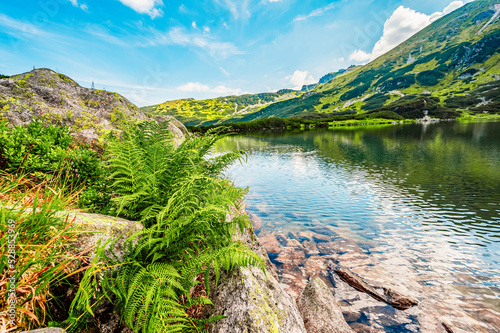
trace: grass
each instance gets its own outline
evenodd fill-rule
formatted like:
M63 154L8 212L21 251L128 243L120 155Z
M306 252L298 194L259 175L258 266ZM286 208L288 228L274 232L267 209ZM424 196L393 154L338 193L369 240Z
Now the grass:
M56 180L46 181L34 185L29 178L6 174L0 174L0 235L0 246L2 259L0 265L0 331L4 332L32 329L45 326L55 320L48 306L58 301L50 288L76 272L80 267L81 259L79 255L72 253L72 245L78 234L80 228L72 221L61 217L58 213L75 202L77 193L65 193ZM15 325L9 321L9 303L13 296L16 300L15 313Z

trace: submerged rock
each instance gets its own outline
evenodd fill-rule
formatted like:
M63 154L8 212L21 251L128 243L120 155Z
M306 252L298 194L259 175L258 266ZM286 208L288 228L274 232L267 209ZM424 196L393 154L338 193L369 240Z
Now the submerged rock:
M314 278L308 284L301 294L298 300L298 306L303 318L306 329L308 333L335 333L354 332L345 321L341 310L338 304L334 298L330 290L322 280L318 278Z
M251 218L252 225L254 232L258 233L261 230L262 226L262 222L260 218L256 215L252 213L249 214Z
M268 253L272 253L275 254L280 253L281 249L280 244L274 235L270 234L260 237L260 241L262 245Z
M318 248L316 244L317 243L312 240L308 240L310 241L305 241L301 244L304 246L306 255L318 255L319 253Z

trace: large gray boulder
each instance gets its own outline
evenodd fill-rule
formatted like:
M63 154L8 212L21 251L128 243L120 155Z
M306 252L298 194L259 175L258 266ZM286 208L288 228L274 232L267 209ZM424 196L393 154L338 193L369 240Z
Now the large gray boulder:
M74 222L82 225L85 231L80 234L74 247L80 252L84 252L88 251L92 254L98 244L104 244L111 240L118 239L113 245L112 251L119 259L123 259L124 249L124 240L143 228L141 223L116 217L96 214L74 212L66 213L68 218L74 220ZM107 247L109 251L109 245Z
M333 296L331 291L321 279L316 277L310 281L306 287L302 292L298 300L298 306L301 314L304 320L305 327L308 333L347 333L354 332L346 322L339 306Z
M273 268L256 236L252 241L252 249L261 256L265 256L266 260L267 274L255 267L243 268L236 268L228 274L222 273L217 287L211 282L211 299L214 305L206 307L209 315L222 315L227 316L211 326L210 332L215 333L229 332L234 333L269 332L306 333L302 318L292 297L287 294L276 279Z
M245 243L256 253L264 259L266 268L266 274L256 267L248 267L237 268L227 274L223 271L217 287L213 278L210 282L211 292L210 298L214 306L206 306L207 315L224 315L225 317L211 326L209 331L213 333L250 333L255 332L306 333L303 321L295 302L284 290L278 282L274 266L270 261L264 248L251 229L246 232L235 236L235 238ZM244 212L243 205L238 208L239 213Z
M35 118L41 119L45 124L67 125L75 137L89 143L103 141L111 131L119 133L131 123L155 120L159 122L169 121L169 128L173 134L174 143L177 147L188 134L185 126L171 116L154 117L144 112L123 96L113 92L83 87L69 77L49 69L35 69L29 72L15 75L8 78L0 79L0 114L13 126L26 126Z

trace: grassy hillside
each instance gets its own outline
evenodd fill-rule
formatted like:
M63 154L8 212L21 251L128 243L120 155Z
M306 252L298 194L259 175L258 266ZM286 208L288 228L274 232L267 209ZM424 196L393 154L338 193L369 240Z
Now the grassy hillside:
M190 125L194 125L202 123L209 124L216 122L222 119L230 118L258 110L265 106L275 102L288 99L296 96L298 92L287 90L274 93L247 94L239 96L230 96L204 100L184 99L169 101L156 105L144 107L142 108L144 112L156 115L167 115L174 116L186 124Z
M496 112L500 105L499 81L500 77L500 31L498 18L486 26L500 6L494 6L498 1L486 0L473 2L438 20L389 52L369 63L334 79L297 98L273 104L255 113L246 115L244 120L262 119L274 116L279 117L302 116L318 113L325 113L329 114L348 111L364 112L380 109L392 110L406 117L422 117L424 109L429 109L431 115L446 117L456 109L463 110L473 113L487 111ZM408 113L409 108L416 112Z
M350 112L362 113L373 111L391 110L405 117L416 118L424 116L422 111L427 110L432 117L454 117L465 111L466 113L497 112L500 108L499 80L500 76L500 41L499 16L494 16L500 9L499 0L476 0L438 20L392 50L364 66L354 67L343 73L332 73L333 79L306 92L283 96L280 101L270 94L235 96L203 101L186 100L167 102L158 106L142 108L149 113L174 115L191 125L248 121L273 117L323 117ZM269 95L268 99L253 107L236 101L240 98L248 98L250 103L255 103L255 96Z

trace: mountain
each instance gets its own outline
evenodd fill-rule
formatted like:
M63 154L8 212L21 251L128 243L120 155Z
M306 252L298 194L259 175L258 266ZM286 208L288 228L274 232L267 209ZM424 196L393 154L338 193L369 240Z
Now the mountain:
M300 94L296 90L284 89L274 93L247 94L239 96L232 96L222 97L204 100L184 99L169 101L156 105L141 108L145 113L156 115L167 115L174 116L187 125L210 124L226 118L233 118L243 114L251 113L261 108L276 102L292 98Z
M220 115L212 113L211 123L247 121L272 117L314 117L329 116L337 114L371 112L379 110L391 110L407 118L418 118L424 116L422 111L427 110L431 116L446 118L458 116L463 111L471 113L484 112L497 112L500 108L500 31L499 26L500 0L476 0L441 18L382 56L363 66L352 67L339 73L331 73L333 77L326 82L309 87L305 85L304 91L294 97L272 102L255 110L247 109L237 113ZM206 119L205 115L192 109L191 119ZM185 109L179 108L176 112L183 113Z
M120 131L127 123L151 120L172 120L164 117L154 118L144 112L119 94L102 90L84 88L67 76L48 69L35 69L26 73L0 78L0 120L4 120L13 125L25 125L35 118L41 119L46 123L69 126L74 134L88 142L99 139L113 131ZM186 131L183 125L173 119L169 125L177 136L181 131ZM174 130L174 125L180 129Z

